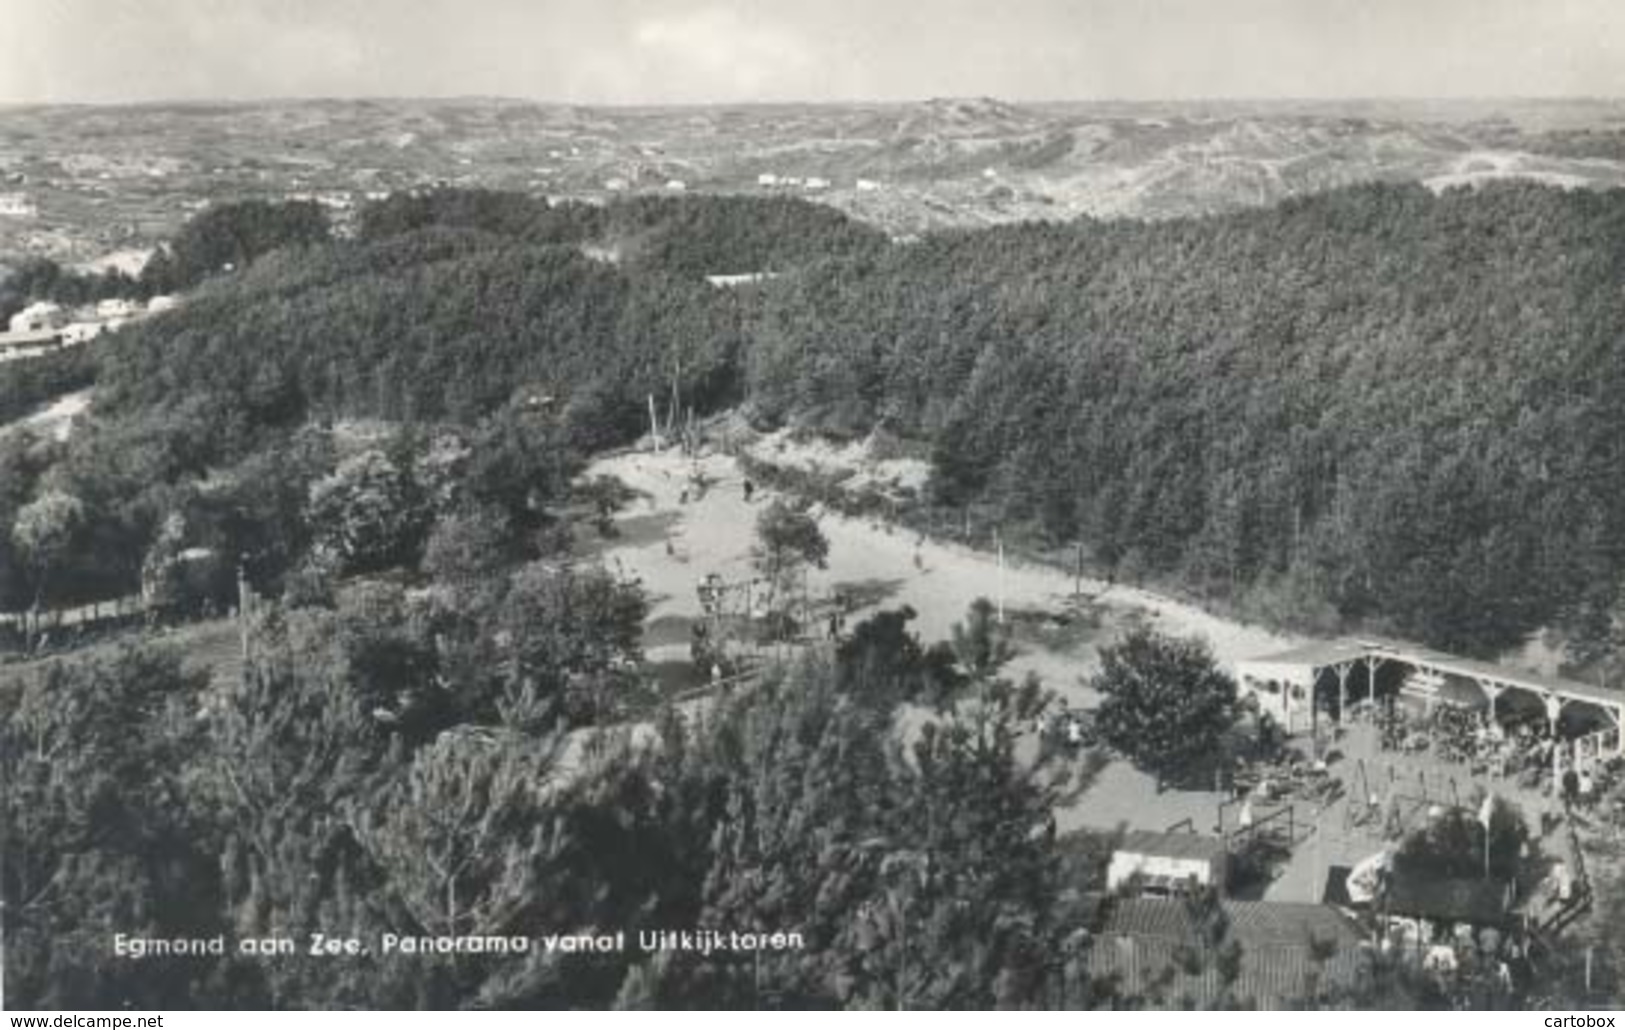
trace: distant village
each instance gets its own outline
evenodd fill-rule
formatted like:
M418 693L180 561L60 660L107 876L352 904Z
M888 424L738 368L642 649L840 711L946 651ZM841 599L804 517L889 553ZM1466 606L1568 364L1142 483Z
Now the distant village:
M50 301L36 301L11 318L6 332L0 334L0 362L36 357L88 342L106 333L115 332L127 324L175 308L179 302L174 296L160 295L145 303L128 299L110 299L79 307L66 307Z

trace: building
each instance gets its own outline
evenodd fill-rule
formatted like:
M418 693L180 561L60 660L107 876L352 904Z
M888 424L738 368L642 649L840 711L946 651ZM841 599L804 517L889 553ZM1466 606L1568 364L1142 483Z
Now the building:
M63 345L70 346L86 343L100 335L110 327L106 324L99 322L74 322L62 328L60 332L60 340Z
M146 310L150 314L157 314L174 309L180 305L177 298L171 295L158 295L151 298Z
M1215 948L1197 908L1182 899L1104 898L1095 916L1089 959L1090 980L1116 992L1125 1002L1154 1008L1211 1007L1229 998L1262 1010L1290 1008L1319 991L1355 988L1368 964L1369 951L1358 925L1331 907L1317 904L1222 900L1214 917L1223 932ZM1233 942L1241 948L1233 982L1227 983L1218 951Z
M96 317L103 320L120 319L128 319L141 313L141 306L139 302L120 298L101 300L97 304L95 310Z
M1567 737L1592 736L1602 751L1625 756L1621 725L1625 720L1625 695L1591 685L1453 655L1402 642L1372 639L1318 641L1237 664L1238 692L1292 733L1311 729L1322 714L1340 719L1351 706L1378 701L1405 702L1427 711L1441 703L1479 709L1489 719L1502 720L1516 711L1547 721L1549 730Z
M1160 833L1148 831L1132 831L1127 833L1112 855L1107 872L1107 890L1115 891L1137 882L1142 893L1162 896L1187 892L1193 884L1223 892L1228 874L1228 852L1222 839L1193 833Z
M0 362L36 356L54 351L62 346L62 331L53 328L33 331L0 333Z
M777 273L767 272L756 272L752 273L724 274L713 274L705 276L708 283L714 287L721 288L728 288L759 283L776 278Z
M38 301L29 305L10 318L9 327L11 333L31 333L57 329L66 322L66 317L61 306L47 301Z

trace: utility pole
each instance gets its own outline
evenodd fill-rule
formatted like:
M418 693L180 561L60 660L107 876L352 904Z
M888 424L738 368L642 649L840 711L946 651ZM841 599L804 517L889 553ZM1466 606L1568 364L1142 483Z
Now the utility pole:
M1077 598L1081 597L1081 582L1083 570L1083 543L1080 537L1076 544L1075 557L1075 578L1074 597Z
M672 382L672 398L668 424L668 429L672 435L679 435L679 423L682 409L679 384L681 363L679 357L674 363Z
M994 530L998 564L998 621L1002 626L1005 622L1005 561L1002 537L997 529Z
M659 454L661 450L661 440L660 427L653 393L649 393L648 398L648 404L651 428L651 437L654 454Z
M246 554L240 556L237 572L238 600L238 616L242 659L246 670L250 657L250 628L252 595L246 576Z

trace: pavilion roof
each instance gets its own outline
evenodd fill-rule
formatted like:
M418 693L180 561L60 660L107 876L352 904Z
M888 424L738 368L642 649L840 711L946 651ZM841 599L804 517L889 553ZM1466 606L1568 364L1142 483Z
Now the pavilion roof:
M1413 644L1385 639L1365 637L1313 642L1247 660L1262 664L1310 666L1317 669L1377 657L1507 687L1515 687L1543 694L1549 693L1611 706L1625 705L1625 693L1577 681L1509 667L1486 661L1458 656Z

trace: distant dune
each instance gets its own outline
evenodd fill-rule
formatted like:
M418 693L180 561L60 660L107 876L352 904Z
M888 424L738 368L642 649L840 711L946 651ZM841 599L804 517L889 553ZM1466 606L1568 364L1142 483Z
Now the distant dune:
M910 104L776 105L692 108L582 108L508 100L342 101L114 107L29 107L0 109L0 186L11 214L0 220L0 265L33 253L78 263L149 247L209 200L255 196L317 198L343 220L371 195L438 184L484 186L590 198L645 191L786 192L830 204L902 236L941 227L1088 216L1162 218L1218 212L1364 181L1417 181L1438 189L1518 176L1576 188L1625 185L1625 104L1605 101L1072 103L1014 104L987 98L949 98Z

